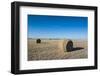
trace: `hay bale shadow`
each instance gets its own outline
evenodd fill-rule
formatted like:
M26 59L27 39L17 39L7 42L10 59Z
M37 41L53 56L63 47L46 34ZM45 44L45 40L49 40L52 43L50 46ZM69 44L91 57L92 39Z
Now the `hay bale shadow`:
M70 51L75 51L80 50L85 48L82 47L72 47L74 48Z
M68 52L77 51L85 48L81 47L73 47L72 49L65 51Z
M66 45L66 52L70 52L80 50L85 48L82 47L75 47L73 46L73 42L70 40L69 40Z

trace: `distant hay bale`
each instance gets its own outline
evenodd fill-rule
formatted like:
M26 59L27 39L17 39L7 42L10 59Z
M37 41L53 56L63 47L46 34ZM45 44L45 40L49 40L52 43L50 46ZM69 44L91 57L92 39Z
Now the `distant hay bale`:
M68 52L73 50L73 42L70 40L60 40L59 43L59 48L64 51Z
M41 43L41 41L42 40L38 39L37 38L36 43Z

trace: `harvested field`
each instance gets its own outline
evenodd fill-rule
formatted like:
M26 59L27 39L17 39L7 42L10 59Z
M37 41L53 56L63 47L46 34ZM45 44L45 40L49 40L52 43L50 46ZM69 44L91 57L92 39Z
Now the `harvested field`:
M55 40L51 39L53 40L45 39L46 40L42 39L41 42L42 43L36 43L36 40L34 39L28 39L28 61L35 60L48 60L63 59L74 59L87 58L88 57L87 42L86 40L72 40L73 44L73 46L72 50L68 51L66 49L65 42L67 42L66 44L67 46L68 41L64 40L59 39L61 40L56 39L58 40Z

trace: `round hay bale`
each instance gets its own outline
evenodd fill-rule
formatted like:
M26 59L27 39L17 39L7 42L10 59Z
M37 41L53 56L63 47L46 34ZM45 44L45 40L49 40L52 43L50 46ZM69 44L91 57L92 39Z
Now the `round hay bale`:
M73 42L70 40L60 40L59 43L59 48L64 51L68 52L73 50Z
M65 51L67 51L68 52L73 50L73 42L70 40L66 40L68 41L65 41L64 45Z
M38 39L37 38L36 43L41 43L41 41L42 40Z

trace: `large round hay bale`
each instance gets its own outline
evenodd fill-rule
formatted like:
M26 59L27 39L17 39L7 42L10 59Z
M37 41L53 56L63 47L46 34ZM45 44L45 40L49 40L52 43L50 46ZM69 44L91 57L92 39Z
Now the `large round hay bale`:
M36 43L41 43L41 41L42 40L38 39L37 38Z
M71 40L67 40L63 42L65 43L63 44L65 51L67 51L68 52L73 50L73 42Z
M60 40L59 43L59 48L63 51L64 51L68 52L73 50L73 42L70 40Z

